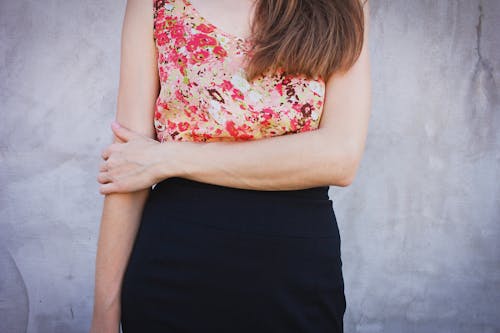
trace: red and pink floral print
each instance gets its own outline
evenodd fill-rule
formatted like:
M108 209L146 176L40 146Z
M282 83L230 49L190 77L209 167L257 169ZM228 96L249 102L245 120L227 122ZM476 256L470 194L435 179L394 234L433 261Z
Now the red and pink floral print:
M160 93L156 101L154 121L158 141L194 141L198 142L250 140L314 130L319 127L323 106L325 83L320 79L311 80L299 75L286 75L281 72L263 75L251 83L245 79L243 64L244 57L249 56L250 44L248 40L225 32L207 21L188 0L153 0L154 36L158 57L158 68L161 86Z

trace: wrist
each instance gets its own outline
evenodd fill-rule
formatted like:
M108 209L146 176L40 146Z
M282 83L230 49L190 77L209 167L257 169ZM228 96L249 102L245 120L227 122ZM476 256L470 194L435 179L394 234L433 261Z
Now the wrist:
M164 142L157 144L156 148L154 153L157 158L157 162L153 165L153 176L156 183L160 182L165 179L173 177L178 177L186 174L182 166L180 154L186 149L188 145L183 145L183 147L179 147L186 142L179 142L173 141L171 142Z

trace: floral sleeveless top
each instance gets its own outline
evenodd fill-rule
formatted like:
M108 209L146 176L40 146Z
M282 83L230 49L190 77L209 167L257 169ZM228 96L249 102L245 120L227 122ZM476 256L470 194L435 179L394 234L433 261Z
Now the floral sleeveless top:
M226 32L206 20L197 10L189 0L153 0L154 38L158 59L158 66L161 88L155 106L154 125L158 141L194 141L198 142L250 140L314 130L319 127L326 85L322 79L311 80L299 75L287 75L279 71L266 75L262 75L251 83L246 80L242 64L244 57L251 56L249 41Z

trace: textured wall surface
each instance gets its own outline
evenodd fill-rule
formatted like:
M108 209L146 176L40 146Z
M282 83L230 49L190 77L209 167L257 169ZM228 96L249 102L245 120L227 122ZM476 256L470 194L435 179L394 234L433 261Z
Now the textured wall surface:
M499 89L500 41L498 35L500 1L494 0L399 0L372 0L371 41L373 107L366 152L354 183L347 188L331 187L330 192L341 231L345 281L348 306L345 319L346 332L375 333L425 332L482 333L500 332L500 105ZM0 105L1 111L0 134L0 332L87 332L91 315L95 249L102 202L95 179L102 149L111 141L109 125L114 116L118 81L120 36L124 1L2 1L0 5Z

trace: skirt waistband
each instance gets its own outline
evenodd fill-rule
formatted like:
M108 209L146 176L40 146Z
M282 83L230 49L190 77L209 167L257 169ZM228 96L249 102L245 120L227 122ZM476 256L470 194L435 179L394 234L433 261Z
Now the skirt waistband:
M196 193L203 195L207 192L217 192L217 196L222 198L226 197L229 199L239 196L252 199L253 198L263 199L267 198L275 200L278 199L294 199L320 201L329 201L330 199L328 194L329 186L311 187L312 188L293 190L257 190L236 188L201 182L181 177L171 177L153 185L153 191L164 192L174 191L176 196L180 196L187 195L191 197Z
M252 235L260 237L309 238L339 237L335 214L332 206L333 201L329 199L328 192L329 187L325 186L296 190L288 190L270 191L243 189L199 182L179 177L172 177L157 183L152 190L145 211L144 220L148 223L156 223L163 227L181 228L187 225L196 225L233 233L233 235Z

